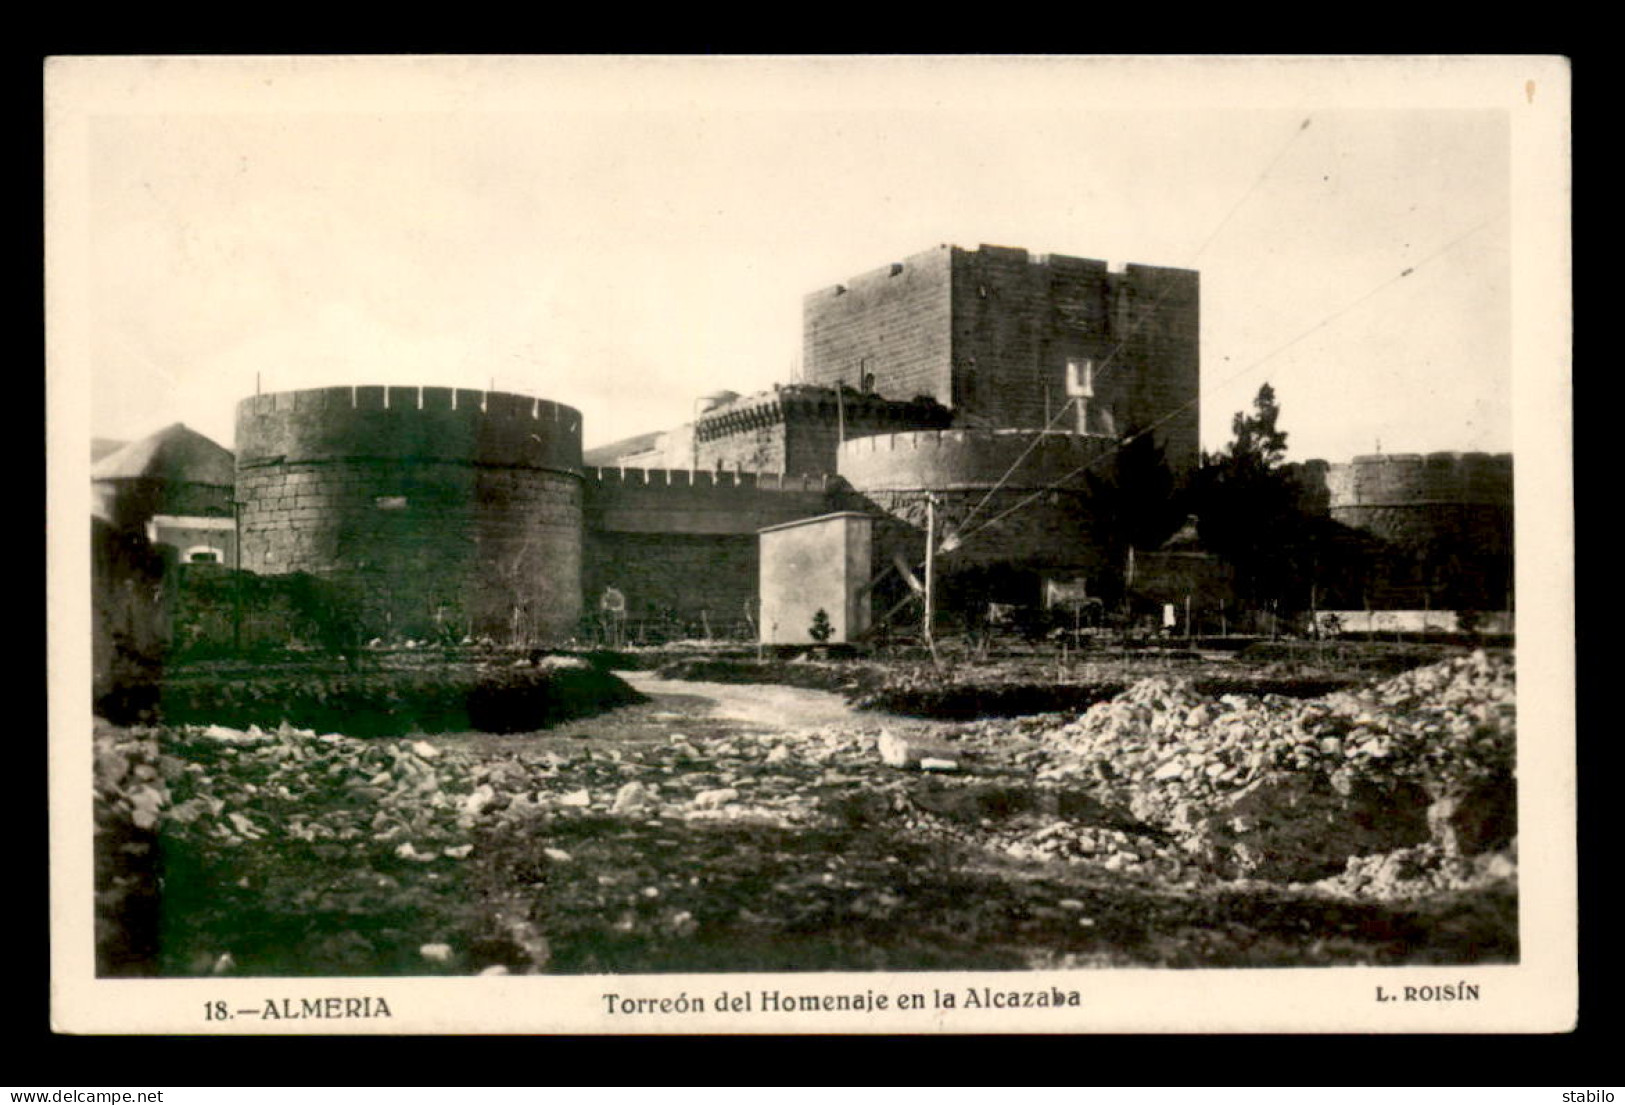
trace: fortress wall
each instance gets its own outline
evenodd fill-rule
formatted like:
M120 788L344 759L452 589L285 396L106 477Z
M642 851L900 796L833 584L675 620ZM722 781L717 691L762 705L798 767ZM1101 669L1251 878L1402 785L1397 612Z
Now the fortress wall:
M673 469L589 468L584 471L584 515L588 528L595 532L698 534L754 534L762 527L823 513L835 482L830 476L785 476L769 473Z
M586 543L585 589L590 617L605 587L614 586L626 597L630 630L643 621L659 632L701 633L708 624L714 633L740 630L758 597L759 556L756 532L768 526L826 513L841 482L829 476L788 476L766 473L671 469L589 468L584 471Z

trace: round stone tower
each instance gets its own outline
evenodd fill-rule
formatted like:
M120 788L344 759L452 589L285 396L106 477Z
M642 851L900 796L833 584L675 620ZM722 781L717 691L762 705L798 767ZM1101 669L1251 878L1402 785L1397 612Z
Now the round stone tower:
M1403 566L1386 583L1395 593L1383 602L1483 610L1511 610L1514 589L1513 464L1510 454L1440 453L1421 455L1402 454L1358 456L1348 465L1331 465L1327 475L1330 515L1336 521L1368 532L1386 541Z
M997 565L1018 569L1098 569L1101 555L1090 535L1086 477L1115 446L1111 437L1034 431L932 430L865 437L844 442L838 452L838 472L870 505L923 531L928 494L936 496L939 534L959 536L962 544L950 539L941 564L942 570Z
M1428 454L1380 454L1355 457L1351 464L1331 464L1327 476L1330 515L1339 522L1368 531L1399 546L1416 549L1439 545L1480 555L1510 555L1512 548L1512 457L1506 454L1440 452Z
M582 488L580 413L571 408L523 395L430 387L340 387L272 393L245 399L238 406L236 444L242 568L262 574L305 572L331 580L356 599L347 613L362 637L488 636L503 642L535 643L565 639L574 633L581 613Z

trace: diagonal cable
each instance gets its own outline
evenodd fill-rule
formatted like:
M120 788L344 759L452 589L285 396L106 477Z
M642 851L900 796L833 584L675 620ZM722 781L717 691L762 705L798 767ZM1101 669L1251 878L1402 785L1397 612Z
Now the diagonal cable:
M1305 118L1208 235L1191 256L1190 264L1194 265L1246 202L1273 171L1302 133L1309 128L1312 120L1311 116ZM988 491L983 495L959 523L960 530L969 525L997 491L1004 486L1047 433L1051 431L1063 413L1071 407L1077 397L1070 397L1039 434L1033 436L1028 445ZM1157 295L1146 310L1137 314L1124 334L1108 353L1097 371L1096 381L1104 381L1119 355L1147 321L1154 317L1168 294L1168 282L1164 281Z
M1219 382L1222 387L1247 374L1319 331L1451 250L1457 245L1501 218L1504 212L1483 221L1454 238L1426 257L1379 284L1366 293L1323 318L1314 325ZM972 529L959 531L950 545L938 552L951 552L971 537L1081 474L1184 412L1199 401L1199 397L1178 406L1149 426L1125 438L1111 448L1020 500L1015 504Z

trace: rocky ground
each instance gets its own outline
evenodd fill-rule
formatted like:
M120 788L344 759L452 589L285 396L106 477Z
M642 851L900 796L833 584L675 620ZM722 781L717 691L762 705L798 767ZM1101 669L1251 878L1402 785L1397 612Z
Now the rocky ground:
M99 727L95 735L100 969L106 974L376 974L1278 965L1507 962L1517 958L1513 662L1479 652L1316 698L1200 693L1193 679L1155 675L1086 710L952 724L846 714L808 726L695 724L680 713L652 714L634 736L606 726L498 739L468 734L371 740L297 728Z

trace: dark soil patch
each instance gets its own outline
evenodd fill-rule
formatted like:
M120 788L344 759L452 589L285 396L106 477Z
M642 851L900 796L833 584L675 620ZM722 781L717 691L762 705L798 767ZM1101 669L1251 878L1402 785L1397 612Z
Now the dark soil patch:
M1277 695L1290 698L1311 699L1365 684L1369 680L1359 676L1273 676L1259 674L1197 678L1192 681L1193 688L1199 694L1211 697L1227 695L1245 695L1259 697L1267 695Z
M1401 643L1376 639L1351 638L1330 640L1283 640L1254 642L1241 651L1239 659L1246 664L1259 666L1286 665L1296 667L1331 668L1337 671L1368 676L1387 677L1472 651L1468 644L1445 638L1430 641L1412 640Z
M596 649L590 651L574 654L597 669L607 671L640 671L655 670L667 661L657 653L604 649Z
M385 736L474 730L501 733L532 731L646 699L613 673L594 668L544 668L471 664L435 667L395 666L358 670L331 664L310 663L269 669L218 667L172 670L159 679L125 685L104 696L95 706L98 714L116 723L217 724L233 728L290 726L356 736Z
M971 720L979 718L1007 718L1043 713L1084 710L1099 702L1108 700L1125 690L1128 684L1116 681L1080 684L1038 683L988 685L945 683L930 685L911 681L898 685L886 686L859 694L852 703L861 709L918 717L946 720Z
M211 973L218 956L229 951L232 975L291 976L421 975L438 972L467 974L467 963L437 965L426 961L419 950L426 943L454 940L461 946L478 919L477 904L469 900L460 870L446 862L428 871L383 849L351 844L311 844L289 841L250 852L207 849L190 843L165 848L161 860L162 884L159 953L149 966L160 977L183 977Z
M1353 903L1281 892L1177 891L1045 865L1018 872L961 846L899 837L883 816L860 816L841 826L811 832L725 824L631 823L596 818L553 823L546 835L510 830L482 841L481 888L492 895L513 886L512 871L524 871L531 882L515 905L549 944L548 974L868 970L1007 970L1049 965L1198 967L1493 962L1515 959L1516 900L1506 893L1460 894L1429 904ZM544 844L570 855L563 863L545 858ZM520 969L524 955L513 947L506 958L511 969Z
M1078 825L1093 826L1161 839L1167 838L1166 833L1137 819L1124 810L1113 808L1086 791L1074 789L1043 788L1025 784L997 782L946 783L931 779L923 779L907 787L908 799L915 807L947 820L973 826L1024 818L1061 818Z

